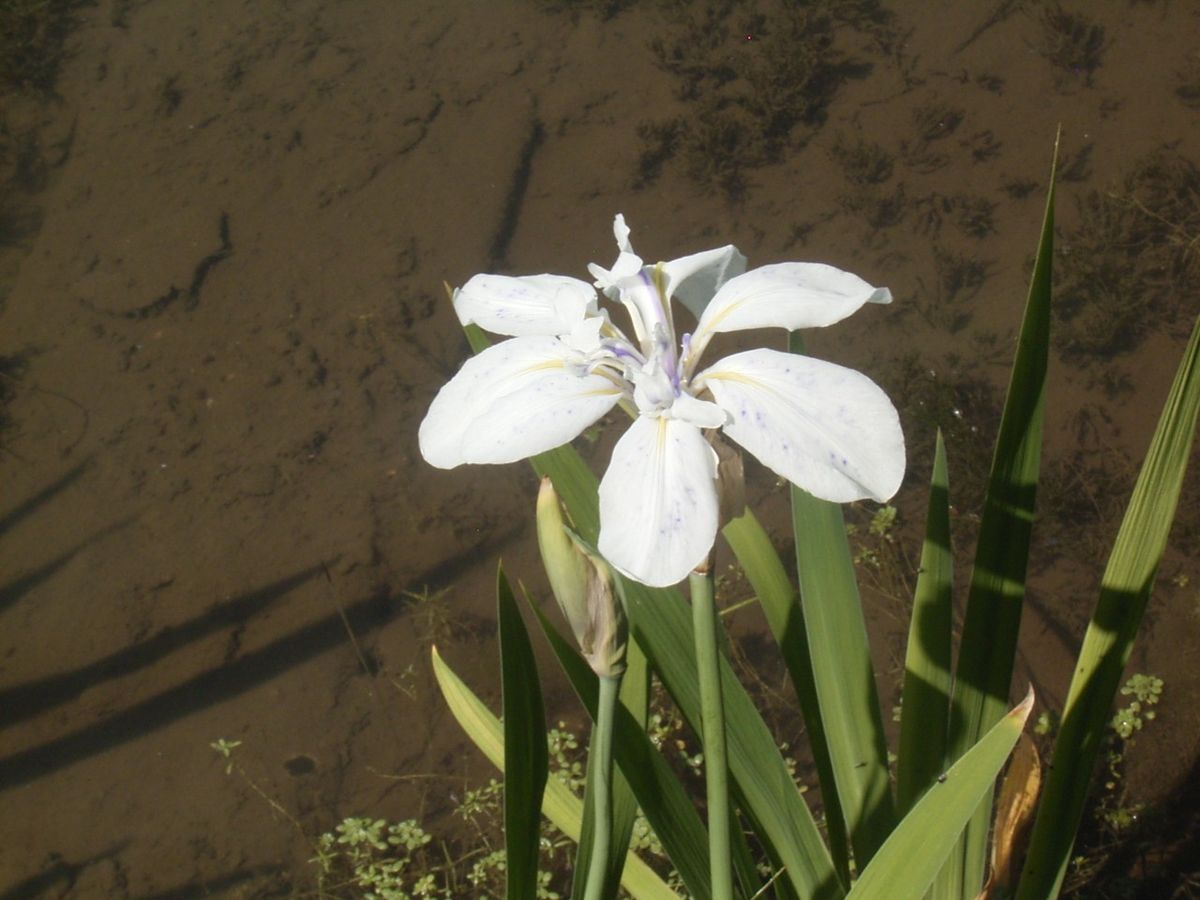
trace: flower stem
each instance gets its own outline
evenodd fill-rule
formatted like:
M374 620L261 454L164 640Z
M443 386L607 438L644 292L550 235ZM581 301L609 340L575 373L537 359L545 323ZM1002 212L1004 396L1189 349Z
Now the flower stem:
M600 676L597 718L591 748L589 788L593 798L593 840L584 900L598 900L603 896L609 861L612 826L612 783L613 773L612 756L613 722L620 684L620 676Z
M713 900L732 900L732 876L730 834L730 820L724 714L720 678L717 614L714 601L711 567L705 572L693 571L689 577L693 613L694 635L701 700L702 733L707 799L711 886Z

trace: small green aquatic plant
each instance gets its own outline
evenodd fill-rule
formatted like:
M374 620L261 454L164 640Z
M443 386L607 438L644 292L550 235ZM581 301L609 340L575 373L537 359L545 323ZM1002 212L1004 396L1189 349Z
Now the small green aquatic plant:
M1059 722L1040 798L1032 774L1006 790L993 830L993 788L1033 709L1032 691L1013 708L1011 696L1039 474L1048 366L1054 195L1052 185L977 531L975 557L957 649L947 452L940 436L934 448L926 527L914 584L895 753L887 745L843 503L866 497L885 502L900 485L905 448L891 402L867 377L811 360L794 332L786 351L752 349L701 368L698 359L716 330L829 325L888 293L846 273L794 263L743 272L745 258L728 246L649 266L634 254L623 219L617 219L618 258L611 268L592 266L596 289L628 310L635 334L626 336L599 307L593 286L561 276L476 276L452 297L476 353L435 400L421 431L422 453L439 467L530 459L543 481L536 512L544 566L572 637L563 637L531 601L527 606L593 722L583 801L548 773L549 757L538 669L518 599L502 570L497 578L502 723L434 652L434 671L453 714L504 775L506 897L537 896L539 823L543 815L577 843L573 898L614 898L620 886L638 899L681 896L631 849L635 820L643 814L692 898L722 900L763 896L964 900L1005 895L1027 900L1056 897L1066 875L1100 746L1174 517L1200 406L1200 323L1193 331L1113 546ZM765 722L726 658L715 609L712 546L719 533L735 555L778 648L804 717L824 814L821 825ZM795 582L754 512L742 507L739 457L732 444L750 452L790 484ZM701 745L705 795L702 819L686 785L647 734L650 679L659 681ZM567 442L618 405L632 419L600 481ZM879 549L891 545L892 516L885 505L864 528ZM698 321L691 334L676 329L672 302L689 307ZM1023 868L1012 838L1033 823ZM1009 861L989 871L992 833ZM1130 687L1144 710L1154 685ZM1035 773L1028 748L1019 754L1022 772ZM493 345L482 328L508 337Z
M1129 696L1133 698L1127 705L1118 709L1111 722L1111 726L1119 737L1126 740L1142 729L1144 723L1154 719L1157 713L1153 706L1157 704L1162 693L1163 683L1160 678L1139 673L1132 676L1120 690L1121 696Z

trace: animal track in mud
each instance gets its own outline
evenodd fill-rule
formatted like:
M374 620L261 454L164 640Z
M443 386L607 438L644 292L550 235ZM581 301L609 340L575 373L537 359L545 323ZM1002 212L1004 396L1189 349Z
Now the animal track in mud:
M119 312L100 308L88 299L82 299L81 303L93 311L114 317L140 321L160 315L180 299L184 300L183 308L188 311L195 309L199 302L201 289L213 267L232 255L233 247L230 235L228 212L222 212L218 221L219 248L199 261L193 271L193 275L189 285L185 290L173 285L163 294L146 304L127 311Z

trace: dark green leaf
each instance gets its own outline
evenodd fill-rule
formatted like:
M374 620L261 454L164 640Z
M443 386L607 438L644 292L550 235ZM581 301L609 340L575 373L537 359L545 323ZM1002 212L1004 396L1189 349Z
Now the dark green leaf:
M901 730L897 767L897 804L901 815L905 814L925 791L932 786L944 767L951 684L953 561L951 547L947 465L943 435L938 429L924 540L907 645L901 709Z
M548 772L548 755L543 702L534 656L523 621L507 580L501 570L498 575L497 596L503 713L505 774L504 813L507 869L506 900L535 900L537 892L538 857L542 799Z

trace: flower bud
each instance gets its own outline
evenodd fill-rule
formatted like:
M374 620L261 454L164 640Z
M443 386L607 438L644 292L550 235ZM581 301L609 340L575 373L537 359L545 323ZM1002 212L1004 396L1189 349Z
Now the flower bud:
M628 640L627 621L622 604L616 593L611 570L603 559L581 549L589 564L588 591L588 631L580 640L582 653L595 673L601 677L617 678L625 671L625 657Z
M617 677L624 671L627 640L627 626L623 608L614 588L612 573L603 559L584 548L567 526L558 497L549 478L543 478L537 500L537 527L540 551L553 594L574 635L583 655L598 676Z
M581 644L588 627L588 563L568 533L559 499L550 479L544 476L538 493L536 517L539 548L552 592L573 633Z

